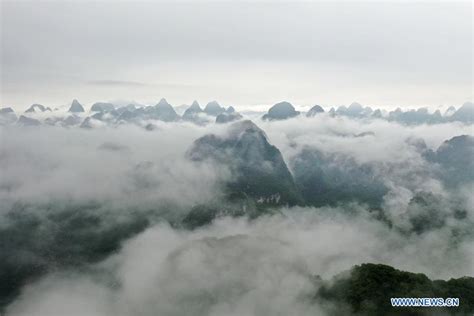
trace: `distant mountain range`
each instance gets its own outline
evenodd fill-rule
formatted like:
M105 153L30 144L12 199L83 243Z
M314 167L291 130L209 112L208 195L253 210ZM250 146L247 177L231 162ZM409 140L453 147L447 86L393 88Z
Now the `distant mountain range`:
M69 126L76 125L85 128L92 128L97 125L107 124L137 123L149 120L156 120L166 122L174 122L183 121L201 125L212 123L228 123L243 119L243 115L235 111L234 107L223 108L217 101L210 101L203 109L196 100L179 116L174 107L163 98L155 106L143 106L135 104L129 104L125 106L117 106L111 103L101 102L94 103L87 114L83 106L77 99L73 100L66 113L40 104L33 104L19 118L12 108L0 108L0 125L7 125L16 124L24 126L36 126L44 124L50 125ZM443 114L438 110L432 113L426 108L413 109L404 111L400 108L390 111L365 107L357 103L353 103L347 107L343 106L332 108L327 112L319 105L315 105L307 112L298 112L291 103L284 101L272 106L260 119L270 121L284 120L302 116L310 118L324 114L329 117L345 117L362 120L382 119L406 125L433 124L456 122L467 124L474 124L474 105L471 101L465 103L457 109L451 105ZM186 106L179 106L180 109Z

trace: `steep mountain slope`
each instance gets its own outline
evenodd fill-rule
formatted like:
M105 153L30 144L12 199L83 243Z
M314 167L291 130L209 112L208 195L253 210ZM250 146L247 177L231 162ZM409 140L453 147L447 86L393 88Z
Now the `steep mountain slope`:
M77 113L85 111L83 107L78 101L79 100L74 99L68 111L69 112Z
M470 183L474 182L474 137L467 135L460 135L452 138L444 142L430 158L433 161L437 163L441 166L441 177L449 187L455 187L461 184Z
M264 132L249 120L233 123L224 137L213 135L207 135L196 140L188 154L189 158L197 162L207 160L226 165L231 169L233 179L226 185L230 194L243 194L253 198L260 203L273 205L284 204L293 205L302 202L292 177L280 152L277 148L269 143Z
M294 172L295 181L304 198L306 203L314 206L333 205L353 201L366 203L374 207L379 206L382 202L383 196L387 193L387 189L384 185L377 177L373 166L367 164L363 165L359 165L350 157L339 154L327 154L313 148L305 148L301 152L292 162L292 169Z

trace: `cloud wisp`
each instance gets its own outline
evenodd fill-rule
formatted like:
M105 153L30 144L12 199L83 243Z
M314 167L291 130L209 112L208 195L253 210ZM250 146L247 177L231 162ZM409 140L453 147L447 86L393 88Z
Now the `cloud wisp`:
M358 120L321 115L314 118L298 117L283 121L249 123L196 125L188 122L154 122L156 128L148 129L139 124L104 125L91 129L44 126L35 127L3 126L0 159L2 174L0 181L1 218L0 235L10 236L3 250L6 256L0 276L11 284L12 289L5 289L1 302L7 315L84 315L225 315L324 314L329 310L313 299L319 285L314 279L318 274L326 280L358 263L371 262L388 264L404 270L424 273L432 278L449 278L473 275L474 239L471 228L474 222L471 182L447 182L442 176L443 165L434 158L441 144L455 136L472 134L471 126L455 123L409 126L382 120ZM333 203L314 207L308 199L293 207L276 204L266 206L250 196L229 193L227 184L235 175L234 161L245 167L245 160L228 154L249 155L248 163L259 163L259 158L279 151L297 188L314 180L303 176L321 175L324 185L344 193ZM188 230L180 223L184 216L210 205L221 215ZM385 187L379 200L372 204L361 198L360 193L374 194L370 186L355 192L350 185L360 186L354 170ZM223 146L214 148L224 160L203 160L198 163L190 158L190 149L205 141ZM243 217L227 216L228 198L235 204L245 200ZM262 163L262 169L272 170L268 156ZM245 214L245 207L252 207L258 216ZM325 166L315 171L307 166ZM333 175L344 180L337 183ZM462 138L447 146L455 146Z

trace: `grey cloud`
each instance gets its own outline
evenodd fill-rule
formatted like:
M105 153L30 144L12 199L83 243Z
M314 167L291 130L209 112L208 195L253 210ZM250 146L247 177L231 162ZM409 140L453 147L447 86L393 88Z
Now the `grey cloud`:
M149 86L150 84L139 82L130 81L110 80L92 80L87 82L89 83L87 84L96 85L101 85L120 86Z
M280 313L298 315L324 315L324 306L319 306L310 299L318 286L309 281L311 275L321 275L326 278L357 263L369 261L395 265L404 269L427 273L436 277L450 276L472 274L472 240L457 248L451 247L446 241L445 231L416 237L406 237L363 215L344 216L335 209L288 209L282 211L288 216L263 217L251 222L246 219L222 218L211 226L191 232L177 231L166 225L155 226L125 244L122 251L97 267L98 271L111 271L116 287L111 287L108 280L101 281L93 273L88 276L64 275L53 275L36 284L26 288L21 298L9 308L8 315L26 315L33 311L38 315L57 315L73 306L75 312L87 313L90 309L97 315L113 314L118 315L154 315L158 312L167 315L274 315ZM60 293L68 293L67 297Z
M188 97L211 99L218 97L232 104L270 104L280 98L297 97L307 106L316 101L325 104L349 103L355 99L372 104L397 105L431 105L461 103L472 98L471 58L472 52L470 3L386 2L301 2L297 3L201 2L121 2L113 5L109 2L55 1L2 1L2 103L12 103L17 107L25 103L34 103L33 96L57 104L71 98L101 99L111 94L103 85L98 91L64 79L70 76L95 80L101 78L116 81L177 83L199 87L180 92L166 87L160 93L184 103ZM128 93L131 98L149 98L157 93L150 87L135 86ZM115 88L114 93L125 93Z
M224 169L220 175L205 165L197 168L185 159L185 152L192 142L204 129L188 124L176 129L174 125L167 126L161 123L162 128L150 134L142 128L131 126L124 126L114 129L83 130L78 128L66 130L46 126L36 130L8 128L3 131L0 151L2 159L2 187L11 189L0 192L2 199L10 200L35 201L47 200L53 196L76 200L99 198L124 203L148 200L148 203L168 199L186 203L196 202L204 196L212 196L216 193L212 185L218 178L225 175ZM128 180L135 177L141 177L140 162L151 162L151 166L143 176L156 179L155 185L146 189L135 186ZM125 149L125 153L117 154L115 149ZM187 200L186 195L192 200Z
M303 148L315 148L329 154L350 157L356 165L371 164L388 189L378 210L354 201L323 207L275 207L270 213L253 219L221 217L204 226L191 231L180 228L179 219L195 206L204 204L222 194L223 184L231 176L225 164L194 163L186 159L186 153L198 137L209 134L223 136L238 132L228 125L213 124L200 126L185 122L172 123L154 122L158 128L150 132L136 125L102 126L90 130L44 126L36 128L2 127L0 198L2 203L0 234L8 234L8 254L15 265L41 270L18 289L6 311L8 315L63 315L72 307L77 314L106 315L153 315L158 312L170 315L242 315L273 315L277 313L303 315L324 314L325 308L310 299L317 289L311 277L320 274L325 280L357 263L378 262L444 279L474 274L472 224L474 220L471 188L468 184L454 190L445 186L432 171L432 166L420 153L415 139L423 139L429 148L435 149L445 140L460 134L472 135L471 126L453 123L433 125L407 126L380 120L367 121L321 116L313 118L299 117L277 122L256 121L268 137L268 141L279 149L289 169ZM36 241L24 246L24 239ZM342 168L337 159L331 162ZM353 137L369 131L364 137ZM217 202L218 209L226 206Z
M149 87L159 88L176 89L180 89L184 88L188 89L199 88L199 85L194 85L179 83L164 82L162 83L150 83L133 81L111 80L91 80L86 83L90 85L104 86L119 87L144 87L142 88Z

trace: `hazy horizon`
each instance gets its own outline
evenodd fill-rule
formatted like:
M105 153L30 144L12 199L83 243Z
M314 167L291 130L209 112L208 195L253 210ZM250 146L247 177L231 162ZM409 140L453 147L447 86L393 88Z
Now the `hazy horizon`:
M263 316L286 315L298 316L449 315L474 315L474 179L473 14L472 2L371 0L303 1L193 0L164 1L96 0L0 0L1 31L0 96L0 316Z
M1 107L9 106L21 111L35 102L53 107L69 103L74 98L85 104L119 99L132 100L143 103L154 103L164 96L172 105L190 104L194 99L206 101L217 100L222 104L240 107L269 106L285 99L297 106L307 107L316 104L327 106L347 105L354 102L376 107L421 107L458 106L473 99L472 2L466 2L342 2L267 3L229 2L130 2L38 1L9 1L1 0Z
M197 101L203 110L207 104L214 101L218 102L222 106L226 108L232 106L236 111L244 113L250 113L252 112L264 114L274 105L282 101L290 102L297 111L308 112L313 106L318 105L322 107L327 112L332 108L337 109L342 106L348 107L353 103L360 103L356 101L344 104L321 104L317 102L310 104L296 104L289 100L278 100L270 104L231 104L223 103L218 100L192 100L183 104L177 104L168 99L163 97L179 114L183 114L186 109L190 107L192 102ZM129 104L134 104L138 107L155 106L163 98L158 98L155 100L148 100L144 102L135 100L119 99L109 99L97 100L85 103L79 98L75 98L64 102L50 104L39 102L35 102L19 107L8 105L1 107L11 107L16 113L21 114L30 108L35 104L40 104L54 111L56 110L64 112L68 111L73 100L76 99L84 108L86 112L90 112L91 108L94 103L110 103L114 105L118 108L125 106ZM404 111L416 110L423 108L427 108L429 113L433 113L439 109L443 114L449 107L454 106L457 110L464 104L473 102L468 101L458 104L453 104L420 106L414 105L405 106L393 105L382 105L360 104L364 107L369 107L374 110L378 109L389 112L393 111L400 107Z

